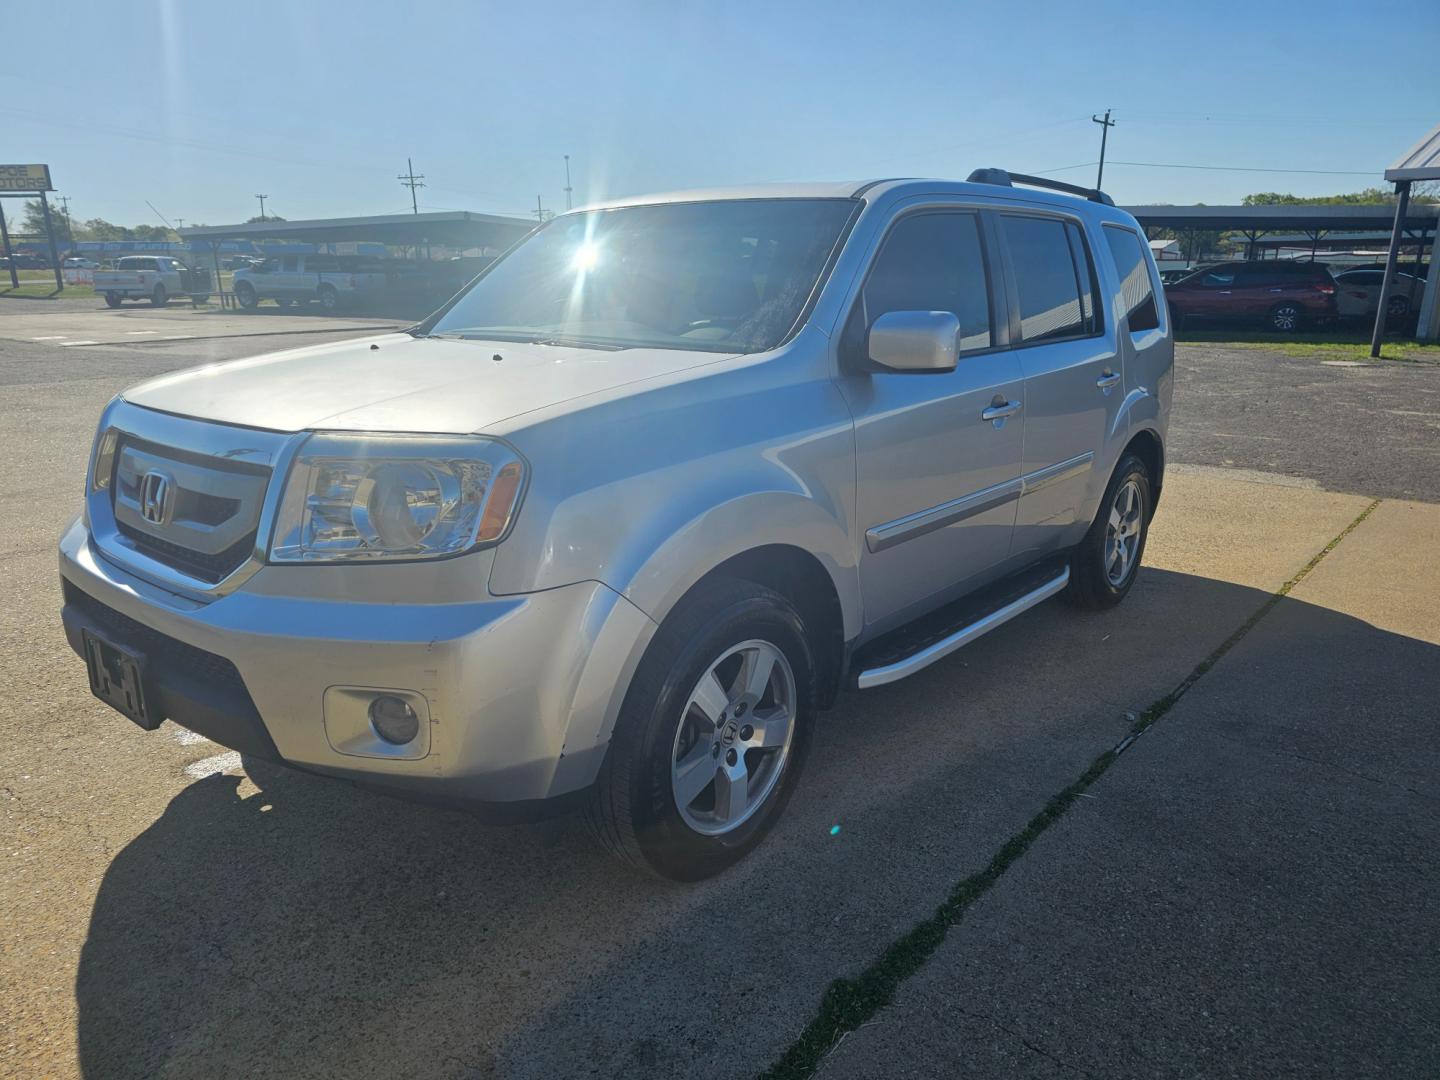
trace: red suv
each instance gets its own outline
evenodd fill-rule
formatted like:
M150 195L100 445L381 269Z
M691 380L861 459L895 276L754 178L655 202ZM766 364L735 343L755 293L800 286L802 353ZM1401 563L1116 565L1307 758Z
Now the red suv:
M1202 270L1164 288L1175 325L1182 326L1189 319L1261 319L1269 329L1291 333L1307 322L1324 322L1335 318L1337 285L1325 264L1283 261L1225 262Z

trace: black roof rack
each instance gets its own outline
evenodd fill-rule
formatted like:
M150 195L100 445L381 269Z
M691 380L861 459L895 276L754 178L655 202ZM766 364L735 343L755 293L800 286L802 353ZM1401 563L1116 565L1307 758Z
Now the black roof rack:
M981 168L973 171L968 178L968 182L1004 186L1013 186L1017 184L1050 190L1077 196L1105 205L1114 206L1114 200L1100 190L1029 175L1009 172L999 168Z

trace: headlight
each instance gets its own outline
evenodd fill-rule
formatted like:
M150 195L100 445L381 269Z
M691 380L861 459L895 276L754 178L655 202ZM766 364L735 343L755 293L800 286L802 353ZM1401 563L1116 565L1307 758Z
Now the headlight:
M278 511L270 555L273 562L309 562L431 558L460 553L502 540L514 515L524 484L524 464L515 452L495 439L409 436L317 434L305 442L293 462Z

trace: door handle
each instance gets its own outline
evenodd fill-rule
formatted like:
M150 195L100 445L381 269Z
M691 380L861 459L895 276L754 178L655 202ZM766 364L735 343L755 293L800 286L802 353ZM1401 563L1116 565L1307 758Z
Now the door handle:
M1107 392L1119 383L1121 379L1120 375L1107 369L1096 381L1096 386L1102 390Z
M981 416L982 421L990 422L1004 419L1020 411L1023 406L1020 401L1005 401L1001 403L993 404L982 411Z
M1268 289L1268 292L1273 293L1278 293L1282 292L1282 288L1277 287Z
M1232 290L1221 290L1217 293L1220 295L1231 295Z

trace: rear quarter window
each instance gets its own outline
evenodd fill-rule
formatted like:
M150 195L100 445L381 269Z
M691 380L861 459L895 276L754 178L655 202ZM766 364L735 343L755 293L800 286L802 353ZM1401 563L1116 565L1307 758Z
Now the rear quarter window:
M1103 229L1120 284L1120 296L1131 333L1159 327L1158 310L1154 286L1139 235L1129 229L1106 224Z

